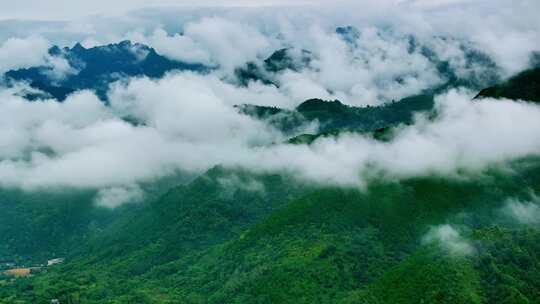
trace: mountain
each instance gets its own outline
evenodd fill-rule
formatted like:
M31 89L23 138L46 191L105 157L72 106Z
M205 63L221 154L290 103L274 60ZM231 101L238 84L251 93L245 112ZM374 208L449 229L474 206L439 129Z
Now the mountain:
M288 69L296 72L308 67L313 59L313 54L309 51L290 47L281 49L274 52L260 63L256 62L249 62L245 64L245 66L237 68L234 73L239 84L246 87L250 81L259 81L267 85L272 85L279 86L278 82L275 78L275 74L282 72Z
M145 205L141 210L127 214L108 229L96 234L94 238L85 243L83 254L73 257L73 263L93 261L94 269L113 269L128 281L154 270L186 256L236 237L248 227L265 218L288 201L307 191L312 187L292 181L290 177L270 174L254 174L240 170L227 170L217 167L186 185L173 188L156 201Z
M387 179L379 176L366 177L363 186L325 184L297 179L288 172L263 172L217 166L196 177L179 175L164 181L153 181L141 186L147 195L143 202L113 210L95 206L96 190L26 192L0 188L0 270L8 261L23 266L41 264L49 258L66 257L65 263L46 267L28 277L16 278L0 272L0 303L50 303L55 299L61 303L345 303L385 304L448 303L540 303L540 259L539 200L534 194L540 192L540 158L531 156L473 173L465 171L450 177L435 174ZM375 107L351 107L337 100L308 99L292 110L251 105L237 105L238 112L266 122L290 135L289 143L308 144L321 137L350 132L368 134L377 140L389 140L394 126L411 123L416 112L431 113L436 89ZM83 77L71 86L52 86L71 90L84 83L97 91L113 80L93 76L121 70L157 78L164 74L163 64L140 65L133 60L147 60L151 52L143 47L142 56L126 55L126 49L118 44L96 57L79 55L89 61L112 60L109 67L97 66L84 73L86 66L70 60L78 72L62 80ZM516 99L535 95L535 72L528 71L497 86L496 92L514 91L520 94L506 96ZM294 58L289 61L287 51L280 50L263 62L265 74L298 67ZM93 50L77 45L71 49L51 49L51 54L67 58ZM315 134L302 134L304 125L319 124ZM42 68L26 69L38 78L48 74ZM336 33L350 37L355 31L345 28ZM316 170L328 164L314 163L312 169ZM133 44L127 42L123 45L132 51Z
M457 49L463 53L463 61L456 66L451 60L439 57L434 49L427 45L418 42L412 35L409 39L409 52L418 52L430 61L435 67L440 76L444 78L444 83L435 90L439 92L456 87L464 87L475 90L479 90L486 86L494 84L500 81L500 69L492 58L481 50L466 42L446 37L439 37L442 41L446 41L447 43L456 45Z
M270 56L264 60L264 67L267 71L272 72L279 72L288 69L295 71L298 71L308 66L312 60L312 53L308 51L303 49L299 50L295 48L284 48L275 52Z
M436 88L432 88L437 92L441 92L454 87L465 87L476 90L500 81L500 68L491 57L477 46L465 40L444 36L433 37L432 41L439 41L455 48L454 52L461 52L463 57L456 63L451 56L446 58L437 51L437 46L429 44L414 35L410 35L406 37L400 36L395 37L396 33L386 30L379 30L378 35L387 39L407 40L407 50L409 54L416 53L421 55L429 61L435 68L443 80L443 84ZM352 51L359 48L358 41L363 34L353 26L343 26L335 28L335 33L350 47Z
M9 71L4 74L8 82L19 81L27 81L31 87L38 89L61 101L74 91L86 89L94 90L101 99L106 101L109 84L125 77L144 76L155 78L162 78L166 72L174 70L186 70L198 72L204 72L210 69L201 64L174 61L160 55L152 48L142 44L130 42L126 40L119 43L87 48L78 43L72 48L60 48L56 46L49 49L49 55L60 60L66 60L70 68L61 75L56 75L53 66L41 66Z
M418 93L418 95L432 95L442 93L452 88L461 87L477 90L493 85L501 81L501 69L490 56L468 41L447 37L433 37L456 48L456 52L462 52L463 58L456 63L450 58L445 58L436 51L436 46L426 44L413 35L406 37L393 37L391 32L381 31L378 35L388 36L394 39L403 39L407 41L409 54L417 53L427 59L436 70L442 80L441 84ZM290 47L277 50L263 60L249 62L235 70L234 75L238 84L245 87L252 81L257 81L266 85L281 86L278 75L282 72L288 70L299 72L313 67L312 62L317 59L316 54L308 50ZM344 26L335 28L335 32L349 47L351 53L360 47L357 40L361 37L361 32L353 26ZM395 81L400 82L398 77Z
M433 100L431 95L419 95L402 99L402 100L378 106L355 107L344 105L339 100L331 101L325 101L318 99L311 99L306 101L299 105L295 110L309 121L318 121L320 125L320 131L324 132L335 129L353 129L367 131L371 131L390 126L396 125L402 123L411 123L414 112L430 110L433 106Z
M514 76L505 82L500 84L483 89L478 94L475 99L484 97L497 98L506 98L516 100L523 100L536 102L540 102L540 69L539 67L524 71Z
M365 132L371 132L380 131L401 124L407 124L412 122L415 113L430 111L434 104L433 95L426 94L408 97L400 100L379 106L356 107L345 105L338 100L328 101L317 99L306 100L293 110L288 110L272 107L249 105L244 104L236 107L240 112L264 121L273 126L294 137L300 135L301 127L311 123L318 123L317 134L311 134L316 137L326 134L337 134L342 131Z
M21 265L40 264L54 257L66 255L71 249L75 248L93 231L103 228L111 219L114 213L107 209L94 207L92 199L94 195L93 191L24 191L12 189L0 189L0 207L2 211L0 215L0 261L11 261Z
M130 214L145 204L129 204L113 209L102 206L96 205L97 189L42 189L24 190L0 187L0 252L0 271L3 261L15 262L19 265L38 265L58 256L66 257L77 253L83 243L87 241L93 235L105 230L120 217ZM172 187L192 181L193 175L185 173L178 173L168 177L141 184L141 188L145 194L145 201L152 201L159 197Z
M404 303L535 303L539 300L540 234L536 228L503 222L500 212L508 198L527 199L532 191L540 191L540 160L531 158L524 164L514 163L512 175L504 171L487 170L482 177L457 180L431 176L394 181L371 180L366 189L312 185L308 187L284 175L265 175L216 167L186 186L174 188L156 202L126 218L112 229L87 242L85 253L32 278L0 285L0 297L7 303L19 300L45 303L54 298L67 303ZM446 239L432 243L421 242L430 229L449 222L462 229L462 241L479 249L478 253L453 253L446 245Z

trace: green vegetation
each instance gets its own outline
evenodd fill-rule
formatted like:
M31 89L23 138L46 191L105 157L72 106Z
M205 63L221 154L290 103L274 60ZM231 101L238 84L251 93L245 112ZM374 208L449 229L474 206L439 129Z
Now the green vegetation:
M266 85L273 85L279 88L279 84L276 79L275 74L286 70L299 71L309 66L313 58L313 54L306 50L297 50L293 48L284 48L276 51L261 62L249 62L242 67L237 68L234 73L239 84L246 87L251 82L260 82ZM297 51L297 55L293 53Z
M64 256L86 238L91 233L98 230L107 224L113 215L112 211L102 208L94 208L92 200L94 191L44 191L26 192L18 190L1 189L0 194L0 240L0 262L17 262L17 264L41 264L54 257Z
M326 101L318 99L311 99L302 103L294 110L287 110L274 107L269 107L249 105L241 105L237 107L241 113L260 119L292 136L291 142L297 143L294 137L303 134L298 134L302 127L312 123L318 123L318 134L309 134L316 137L333 135L348 131L357 132L378 132L402 124L408 124L412 122L415 113L429 111L433 108L434 102L433 95L425 94L405 98L401 100L379 106L355 107L345 105L338 101ZM307 142L313 141L309 138ZM300 140L301 144L305 140Z
M390 303L494 303L503 298L509 303L534 303L538 301L540 261L539 256L540 233L536 227L499 224L496 216L507 198L529 199L531 191L540 191L540 162L535 158L513 164L514 173L492 169L479 176L456 180L432 176L393 182L372 179L365 189L306 186L286 176L259 174L217 167L187 185L173 189L157 201L124 218L106 232L97 235L87 243L84 253L31 278L19 279L0 288L0 298L40 303L55 297L66 303ZM462 236L477 248L473 255L454 256L436 244L425 244L421 241L430 226L448 223L467 227Z
M127 205L113 210L95 205L96 190L72 189L54 189L56 188L27 190L0 188L0 252L0 271L3 263L14 263L20 266L31 266L45 263L48 259L67 256L77 251L91 236L102 232L120 217L125 217L142 207L138 205ZM148 201L160 196L174 185L190 181L193 177L184 173L180 173L142 185Z
M501 84L483 89L475 98L487 97L498 98L506 98L516 100L522 100L540 102L540 68L535 68L520 73Z

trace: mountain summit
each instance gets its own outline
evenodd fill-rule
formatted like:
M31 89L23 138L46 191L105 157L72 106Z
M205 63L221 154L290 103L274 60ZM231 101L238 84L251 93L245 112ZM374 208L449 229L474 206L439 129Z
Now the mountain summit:
M31 67L32 68L8 71L5 75L8 82L17 81L27 81L31 87L38 89L46 93L46 97L53 97L62 102L70 93L78 90L89 89L94 90L100 98L105 101L109 84L125 77L144 76L155 78L163 77L165 73L174 70L185 70L199 72L204 72L209 69L204 65L174 61L160 55L152 48L146 45L125 40L118 43L86 48L79 43L75 44L72 48L54 46L49 49L49 54L53 61L51 65Z

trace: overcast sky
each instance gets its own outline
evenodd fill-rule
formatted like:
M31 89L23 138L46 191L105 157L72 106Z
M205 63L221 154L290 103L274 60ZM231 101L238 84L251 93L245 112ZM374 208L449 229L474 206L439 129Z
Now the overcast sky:
M46 1L34 0L20 0L2 4L2 9L0 13L0 19L22 19L45 20L62 20L78 18L90 15L111 15L122 14L129 11L145 8L172 7L225 6L260 6L292 4L301 5L311 2L320 2L322 1L290 0L286 1L282 0L206 0L195 1L191 0L120 0L113 1L107 0L80 1L66 0L50 0Z
M353 1L349 0L336 0L332 1L318 0L117 0L113 1L109 0L78 1L70 0L20 0L18 1L3 1L0 13L0 19L45 20L72 20L92 15L99 15L110 16L122 14L131 11L145 8L188 7L215 6L213 7L257 7L272 6L326 5L330 6L343 5L400 5L404 3L411 3L415 6L431 9L437 7L460 4L467 2L486 2L482 0L381 0L376 1L370 0Z

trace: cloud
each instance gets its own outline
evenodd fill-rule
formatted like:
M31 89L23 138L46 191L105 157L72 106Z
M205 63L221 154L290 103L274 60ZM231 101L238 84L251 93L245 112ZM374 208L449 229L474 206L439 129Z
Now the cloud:
M139 37L135 36L132 40L150 45L156 49L161 54L170 58L170 59L193 63L202 63L208 65L213 65L211 57L207 50L188 36L177 34L169 35L164 29L157 29L148 37Z
M455 175L459 172L478 172L490 165L540 153L540 136L534 130L540 129L540 107L530 103L487 99L470 102L476 92L456 90L440 94L436 99L437 118L418 116L413 126L399 126L392 141L380 142L358 134L344 134L336 138L321 138L310 146L285 144L286 136L262 122L238 113L233 105L245 103L292 108L309 98L339 99L351 105L377 104L415 94L442 84L445 78L421 47L425 46L465 80L494 72L486 66L467 62L467 50L483 51L496 63L495 72L507 76L527 66L528 54L537 49L540 27L534 14L538 5L536 1L516 1L510 5L500 2L430 2L386 1L373 9L368 7L371 2L355 3L346 1L333 5L319 1L318 8L252 8L164 9L161 3L152 10L127 12L148 3L138 2L123 8L116 2L109 12L120 16L98 16L62 21L3 21L0 33L0 71L40 65L51 67L48 75L54 82L77 72L61 57L50 57L47 52L51 42L70 45L76 41L85 41L86 45L114 42L127 38L148 44L167 57L188 62L199 62L216 67L210 74L171 73L159 81L143 78L125 79L113 85L109 95L110 105L106 106L91 92L78 92L61 103L48 99L31 103L16 95L17 87L0 91L0 185L30 189L42 187L71 187L105 189L130 189L140 183L171 174L179 169L199 173L215 165L236 166L262 171L287 171L307 180L344 185L361 185L374 174L397 178L428 174ZM234 86L234 69L250 61L261 61L277 49L292 46L297 51L304 49L313 52L310 67L296 71L287 70L274 76L280 87L253 82L244 87ZM358 36L347 42L335 33L335 26L351 24L358 29ZM59 1L50 6L66 4L68 9L81 9L80 13L97 13L93 3L76 6ZM15 4L5 8L23 15L22 6ZM411 47L411 40L417 41L418 48ZM496 9L499 3L509 11ZM140 122L135 126L124 119Z
M109 208L114 208L127 203L136 203L141 201L144 197L144 192L136 185L128 185L130 186L116 187L112 187L99 190L95 199L96 205Z
M45 67L43 73L54 83L63 79L67 76L79 73L75 68L71 66L68 60L62 56L53 56L49 54L50 42L44 38L39 36L28 36L23 38L9 38L0 45L0 76L10 70L14 70L35 67Z
M234 174L225 177L221 177L217 180L220 185L223 189L223 194L227 197L232 198L234 194L237 190L248 192L252 192L257 193L263 195L265 194L265 187L263 183L253 178L249 177L242 177L238 175Z
M149 45L155 48L157 52L171 59L191 63L200 63L211 66L213 64L210 53L201 45L190 37L189 36L177 34L170 35L164 30L160 28L154 30L152 34L147 37L138 32L128 33L126 37L133 41Z
M266 92L253 88L241 89L226 83L213 76L204 76L188 73L184 73L170 76L157 82L147 79L135 79L126 86L118 86L110 93L112 110L135 117L161 133L177 137L189 142L234 143L255 143L260 140L264 142L271 142L274 138L270 136L267 140L262 139L269 131L263 123L254 120L247 116L241 115L234 109L233 105L252 99L258 99L262 101L275 98L277 94L271 91Z
M490 165L503 163L521 157L538 154L540 150L540 136L533 131L540 126L540 108L536 105L522 102L486 100L471 102L472 95L457 91L452 91L436 98L436 110L439 116L433 120L420 116L414 125L402 127L396 130L394 139L388 142L380 142L364 136L355 134L345 134L336 139L323 137L310 146L280 145L264 148L256 148L256 153L251 153L238 162L254 168L290 170L310 179L335 183L354 185L360 183L374 171L396 178L429 174L454 175L459 171L478 172Z
M516 73L528 66L531 52L538 49L536 41L540 41L540 24L535 18L535 12L540 9L539 1L520 0L511 2L503 1L469 1L466 5L449 7L445 9L436 10L422 15L422 20L427 23L427 28L432 34L465 38L480 46L482 50L493 58L507 76Z
M291 95L303 100L315 96L325 98L335 98L352 105L375 105L417 94L428 88L432 88L442 83L434 64L430 63L428 59L417 51L410 52L409 38L404 35L371 27L360 29L358 38L353 41L359 47L352 47L335 33L325 31L318 27L313 27L308 33L310 42L303 47L314 52L314 58L311 64L313 68L307 69L297 73L289 71L278 78Z
M218 66L230 74L237 67L264 55L272 51L269 38L260 33L257 28L245 23L237 22L220 17L203 17L198 20L187 22L182 29L182 34L177 33L169 34L162 28L157 28L147 35L140 31L133 31L126 34L124 38L151 45L161 54L173 59L193 63L201 63L211 66Z
M195 23L188 23L183 31L185 35L197 41L211 54L213 59L226 71L230 71L236 67L249 61L254 60L265 51L268 52L270 44L266 37L261 34L257 29L247 24L241 24L217 17L206 17Z
M0 18L5 19L15 19L62 20L71 20L92 15L109 15L122 14L134 10L160 7L166 9L182 7L252 7L303 5L323 2L320 0L313 2L313 0L262 0L255 1L247 0L229 0L225 2L217 0L185 0L181 1L171 0L155 0L150 2L143 0L119 0L112 2L104 0L96 0L91 2L77 3L67 0L50 0L46 7L39 6L37 0L22 0L15 3L5 3Z
M94 94L83 92L70 96L62 103L51 100L30 103L6 89L0 99L0 107L3 118L0 123L1 129L5 135L0 140L0 172L3 177L1 183L5 186L19 186L25 188L48 187L93 187L98 188L131 184L170 174L179 168L199 172L227 160L239 151L248 151L250 147L283 140L282 135L260 122L238 113L232 106L232 102L258 96L265 99L259 90L242 89L234 94L235 100L224 99L234 87L215 78L207 83L207 76L180 73L157 82L145 78L134 80L126 87L120 85L112 91L110 108L100 102ZM128 115L145 124L134 126L120 119Z
M52 83L56 83L65 79L66 77L78 74L80 72L75 67L71 66L69 62L66 58L59 56L47 56L44 65L48 69L45 69L43 73L50 79Z
M470 0L413 0L409 2L412 4L410 5L418 7L430 9L444 7L453 5L464 4L468 2L473 2Z
M309 48L322 54L320 66L327 68L314 78L323 89L344 91L355 97L352 103L363 104L372 103L378 94L389 99L422 89L436 81L436 77L431 77L431 69L418 54L403 54L406 35L413 35L425 43L433 42L439 45L440 55L451 55L452 64L460 63L461 57L452 41L464 41L488 54L502 69L503 75L508 76L527 67L531 52L539 49L536 43L540 38L540 26L534 13L540 9L540 4L535 0L505 1L394 1L341 1L329 3L322 1L265 1L201 2L153 1L150 5L147 1L119 2L100 6L101 0L85 4L75 4L62 0L53 0L46 9L33 10L34 5L6 4L3 13L11 11L10 20L2 20L0 37L25 37L29 35L40 35L57 44L70 45L83 40L87 46L114 42L127 38L150 44L170 58L188 61L219 64L230 72L234 66L270 53L281 44ZM321 34L333 32L336 26L354 25L362 32L359 43L361 53L343 57L342 42L337 42L334 36ZM355 57L361 59L337 76L331 63L348 63ZM379 78L391 72L400 77L405 83L393 83L387 78ZM22 21L27 9L29 16L37 14L40 20L58 20L54 21ZM385 89L376 92L364 82L381 82ZM71 18L55 18L48 9L55 13L69 14ZM367 64L361 64L366 58L371 59ZM403 55L403 62L395 59ZM440 37L453 38L444 41ZM56 6L63 9L52 9ZM227 8L236 5L240 7Z
M457 256L465 256L473 254L475 250L471 243L461 236L460 232L452 226L448 224L436 226L430 228L430 229L422 239L423 244L438 244L445 250L452 255Z
M286 138L277 131L247 116L239 114L233 107L238 101L287 99L277 91L262 91L257 88L238 88L214 76L178 73L157 81L142 78L133 80L127 84L114 86L110 96L110 106L105 106L90 92L82 92L68 97L63 104L50 100L30 103L4 90L0 99L1 126L0 163L1 185L27 188L46 187L115 187L135 184L171 174L179 169L192 172L201 172L215 165L237 166L260 171L288 171L303 179L336 184L360 185L375 172L394 178L431 174L453 175L460 171L479 172L490 165L536 154L540 151L540 136L535 132L540 126L540 107L523 102L484 100L470 102L471 95L455 90L436 98L437 119L419 117L414 125L397 128L394 139L388 142L379 142L361 135L345 134L337 138L319 139L312 146L284 144ZM121 117L129 117L140 123L137 127L124 121Z
M509 199L501 210L502 214L522 224L533 225L540 224L540 208L537 203L531 202L524 202L514 199Z
M9 70L16 69L25 68L42 65L46 63L46 59L48 55L49 42L43 38L36 36L32 36L24 38L10 38L0 44L0 75Z

